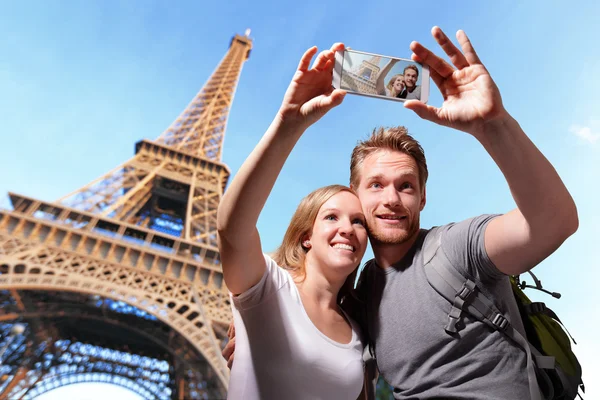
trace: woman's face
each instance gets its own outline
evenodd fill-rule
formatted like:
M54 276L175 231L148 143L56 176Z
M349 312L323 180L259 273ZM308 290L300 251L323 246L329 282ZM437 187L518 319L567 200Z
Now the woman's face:
M368 241L364 215L360 201L353 193L346 191L341 191L325 202L320 208L310 236L311 248L307 256L320 265L327 268L322 270L328 274L333 274L341 278L347 277L360 263L365 252Z
M396 92L400 92L403 88L404 90L404 80L403 76L398 76L394 82L393 87Z

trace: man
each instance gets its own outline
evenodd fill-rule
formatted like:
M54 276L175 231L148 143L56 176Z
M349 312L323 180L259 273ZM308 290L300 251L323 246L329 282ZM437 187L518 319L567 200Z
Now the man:
M421 100L421 86L416 84L418 77L418 68L414 65L409 65L403 70L405 88L396 97L408 100L412 99Z
M424 242L438 236L441 246L434 257L441 258L463 275L471 277L478 286L498 300L498 306L517 331L523 332L508 276L525 272L554 252L578 227L577 210L572 198L554 169L504 108L498 89L463 31L457 33L462 53L437 26L431 33L452 61L454 67L418 43L411 43L412 59L430 67L431 77L443 95L444 101L440 109L411 99L403 105L429 121L469 133L482 144L505 176L518 208L502 215L485 215L427 230L420 229L420 214L426 203L427 166L421 146L402 128L380 129L354 149L351 161L351 185L360 198L366 219L375 259L368 262L360 279L358 293L366 305L366 321L361 321L380 372L393 387L395 399L515 399L540 398L535 376L530 383L526 370L528 363L524 350L499 332L468 316L461 318L462 329L450 335L443 329L448 322L449 303L428 284L425 272ZM222 353L228 359L234 345L228 345Z

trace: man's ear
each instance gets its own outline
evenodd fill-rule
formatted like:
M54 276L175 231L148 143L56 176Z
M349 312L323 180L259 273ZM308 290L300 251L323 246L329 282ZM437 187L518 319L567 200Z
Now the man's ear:
M422 193L422 197L420 205L420 210L421 212L424 208L426 204L426 189L424 186Z

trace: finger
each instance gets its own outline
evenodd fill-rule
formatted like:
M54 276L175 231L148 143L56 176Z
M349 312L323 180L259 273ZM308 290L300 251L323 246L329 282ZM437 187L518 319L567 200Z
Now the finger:
M345 45L340 42L333 44L330 50L331 51L331 55L328 60L325 67L323 69L327 71L333 71L333 70L335 63L335 55L337 52L341 52L345 50Z
M326 112L339 105L343 102L347 91L340 89L335 89L332 93L323 99L321 103L321 107L323 107Z
M227 365L228 369L230 369L231 370L234 359L234 354L232 354L230 358L227 361Z
M323 70L328 72L332 74L335 66L335 60L333 59L329 60L328 60Z
M439 89L441 90L442 89L442 85L445 79L440 76L436 71L430 71L430 76L438 88Z
M411 56L411 59L416 62L423 64L424 64L424 62L420 57L413 53Z
M317 51L317 47L313 46L305 52L300 61L298 68L299 71L307 71L310 65L310 62L313 57L316 53Z
M461 30L459 30L456 35L459 42L465 55L466 59L471 65L476 64L482 64L470 41L465 32Z
M413 111L420 117L429 121L439 124L441 124L441 120L439 116L439 109L435 107L427 105L417 100L408 100L404 103L404 107Z
M235 338L233 338L226 344L222 351L222 354L223 358L228 359L229 359L234 352L235 350Z
M231 322L228 328L227 333L228 339L232 339L235 335L235 326L233 322Z
M323 94L313 99L306 103L302 107L302 112L306 115L313 115L318 116L317 118L321 117L331 110L333 108L341 104L346 94L346 90L336 89L328 94Z
M345 49L345 45L343 43L339 42L335 43L334 43L330 49L333 52L342 51Z
M439 75L445 78L452 74L454 70L446 61L432 53L431 51L423 46L419 43L413 41L410 46L410 48L414 53L421 61L421 63L429 66L431 70L437 71Z
M312 69L321 70L325 69L326 62L333 58L334 54L331 50L326 50L321 52L315 61L313 65Z
M437 87L441 89L441 86L444 80L444 78L439 75L435 70L430 69L430 76L436 85ZM416 62L423 64L423 60L419 58L416 54L411 54L411 59Z
M445 34L439 27L435 26L432 30L431 33L438 43L449 57L453 65L460 69L470 66L467 60L460 50L451 42Z

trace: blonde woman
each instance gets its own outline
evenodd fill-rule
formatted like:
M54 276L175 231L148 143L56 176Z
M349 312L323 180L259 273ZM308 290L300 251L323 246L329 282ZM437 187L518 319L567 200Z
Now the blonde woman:
M379 95L391 97L395 97L403 91L405 87L404 82L404 76L401 74L397 74L392 77L384 87L384 81L387 75L393 67L399 60L391 59L381 70L376 81L376 91Z
M404 79L404 75L400 74L396 74L391 78L386 86L385 91L385 95L389 97L396 97L404 90L405 86Z
M263 253L256 225L260 213L290 152L305 130L328 111L342 102L345 91L332 89L331 82L335 51L344 49L342 44L336 44L330 50L321 52L310 69L309 64L317 51L314 46L304 54L274 121L237 173L220 204L217 218L219 246L224 278L231 293L236 339L236 357L231 372L228 399L356 399L361 395L363 384L362 344L358 327L340 308L341 301L351 288L367 244L365 220L359 200L349 188L339 185L328 186L315 191L302 200L291 221L280 247L271 257Z

